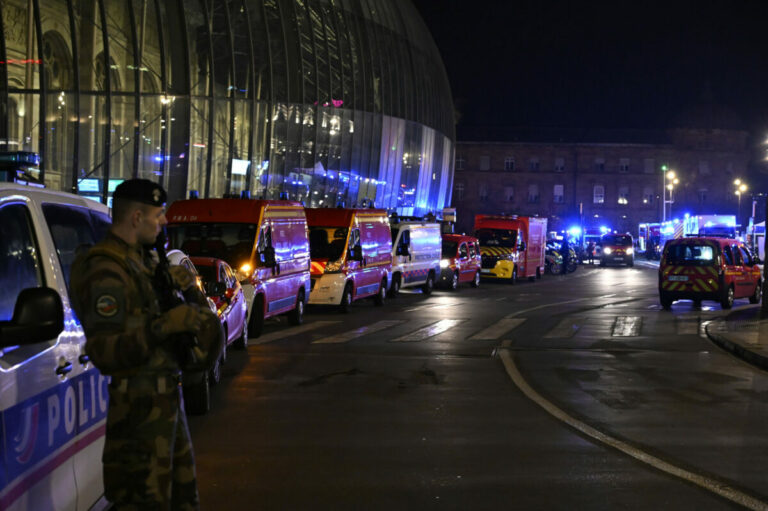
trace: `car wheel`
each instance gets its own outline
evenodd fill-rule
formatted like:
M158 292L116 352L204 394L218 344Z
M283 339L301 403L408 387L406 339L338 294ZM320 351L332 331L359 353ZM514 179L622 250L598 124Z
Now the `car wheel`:
M551 275L552 274L559 274L561 271L561 265L555 262L552 262L549 267Z
M386 301L386 279L382 279L377 295L374 298L374 302L376 306L383 306Z
M202 381L184 388L184 393L185 409L188 414L195 415L205 415L210 409L210 393L209 376L206 371L202 377Z
M725 291L720 303L723 310L724 309L731 309L733 305L735 297L733 287L729 286Z
M450 290L454 291L458 289L459 283L459 276L458 272L454 272L451 279L449 286Z
M480 286L481 276L480 271L476 272L474 279L471 283L471 285L473 288L477 288Z
M752 304L756 304L760 302L762 291L762 282L758 281L756 285L756 287L754 293L750 296L749 301Z
M298 294L294 309L288 313L288 319L290 324L295 325L301 325L303 322L303 317L305 304L304 297L304 291L300 290Z
M430 272L426 281L425 284L423 284L421 288L424 295L431 295L431 294L434 289L434 273Z
M248 335L244 338L245 342L242 343L237 347L245 349L248 343L248 338L255 338L260 336L263 329L264 321L264 313L263 296L261 294L254 300L252 310L248 326Z
M660 302L663 308L667 310L671 308L673 301L671 297L666 293L661 291L660 296Z
M351 283L347 283L344 290L342 295L341 302L339 305L339 311L342 313L348 313L352 304L353 300L352 292L353 292Z
M396 298L399 293L401 285L401 278L399 273L394 275L393 274L389 295L390 298Z

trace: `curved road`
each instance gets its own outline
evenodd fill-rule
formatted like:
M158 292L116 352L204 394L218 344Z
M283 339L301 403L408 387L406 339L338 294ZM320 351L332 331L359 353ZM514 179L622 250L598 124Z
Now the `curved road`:
M213 392L213 409L207 416L190 418L203 509L493 509L711 509L768 508L765 420L768 410L768 376L718 349L703 333L707 321L726 313L710 301L697 311L690 302L677 302L669 313L658 306L655 268L640 262L633 268L580 267L575 273L511 285L484 282L478 290L463 286L459 292L437 291L430 297L407 291L381 309L369 301L356 304L351 314L341 315L332 310L310 309L301 328L273 321L245 352L230 351L222 382ZM735 308L755 307L740 299Z

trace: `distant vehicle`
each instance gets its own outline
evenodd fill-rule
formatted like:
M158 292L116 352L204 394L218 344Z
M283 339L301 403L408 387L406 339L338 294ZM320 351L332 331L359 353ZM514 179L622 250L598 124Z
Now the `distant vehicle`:
M0 152L0 182L8 182L42 188L44 186L40 178L41 172L39 167L40 163L40 156L38 153L25 151L13 151L11 152Z
M633 239L631 235L627 234L606 234L601 237L599 246L600 260L600 266L620 264L624 264L630 267L634 266L634 254Z
M674 301L682 299L692 299L695 305L700 305L703 299L718 301L724 309L731 309L735 299L748 298L750 303L760 303L762 288L760 259L752 255L744 243L734 239L707 237L690 237L666 241L659 268L659 296L661 305L668 310Z
M396 296L400 288L420 286L424 294L429 295L433 290L440 273L441 249L442 241L440 224L427 222L419 220L407 220L394 218L390 223L392 242L392 268L390 282L390 296Z
M296 325L301 324L310 289L310 259L306 217L303 206L297 202L272 200L228 199L192 199L174 202L167 211L170 245L193 256L212 257L226 261L234 270L243 287L249 311L248 334L251 338L260 336L266 318L286 314L290 323Z
M389 275L392 269L392 243L390 225L385 211L373 209L327 208L308 208L306 211L310 240L312 285L309 304L338 306L340 311L347 312L355 300L372 297L377 305L384 305L386 298Z
M482 261L481 275L485 278L502 279L512 284L519 278L528 277L531 281L542 276L545 270L545 243L547 222L547 218L494 215L475 215L474 236L479 239Z
M111 223L106 205L74 195L0 182L0 313L0 457L0 509L12 511L35 511L45 509L103 509L102 455L108 399L108 381L90 362L86 353L83 329L70 304L68 285L71 267L79 247L93 245L103 238Z
M439 285L455 291L461 283L469 283L473 287L479 287L482 261L479 248L479 240L474 237L456 234L442 234L442 258L440 264L441 269Z
M661 223L642 223L638 225L637 251L645 255L646 259L653 260L657 260L660 258L661 248Z

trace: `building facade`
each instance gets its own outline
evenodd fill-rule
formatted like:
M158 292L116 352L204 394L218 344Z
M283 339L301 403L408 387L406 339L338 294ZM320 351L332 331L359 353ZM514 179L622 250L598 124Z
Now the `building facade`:
M123 179L142 176L162 183L174 200L196 189L201 197L216 197L248 191L254 197L277 198L283 194L312 206L370 203L409 214L441 208L450 201L455 138L452 99L443 64L427 29L409 0L3 0L0 32L0 142L6 151L32 151L41 154L41 177L49 188L85 194L107 202L112 189Z
M652 132L606 131L565 132L561 131L510 133L484 137L495 141L461 141L457 143L455 175L452 206L457 208L459 230L470 232L474 215L480 213L500 213L548 217L550 230L563 231L575 226L590 228L606 227L619 232L637 233L638 224L680 218L685 214L735 214L741 206L740 220L744 223L751 214L751 202L748 196L739 200L733 183L736 178L745 179L750 156L747 146L747 132L740 129L702 128L695 122L684 122L688 127ZM669 171L675 172L675 178L666 177ZM496 141L505 138L512 141Z

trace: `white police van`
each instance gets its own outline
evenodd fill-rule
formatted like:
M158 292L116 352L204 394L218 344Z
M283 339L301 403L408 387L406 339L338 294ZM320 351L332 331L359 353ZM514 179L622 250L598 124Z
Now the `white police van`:
M424 294L431 294L440 275L440 263L442 255L442 238L440 225L409 217L403 217L391 216L390 221L390 226L393 244L392 249L392 268L390 282L390 297L396 296L399 290L404 287L420 286Z
M81 511L104 508L101 455L103 448L108 399L107 380L89 362L84 353L85 340L82 329L71 308L68 293L69 271L80 244L93 244L105 234L110 224L107 206L74 195L0 182L0 337L0 506L2 510L50 510Z

